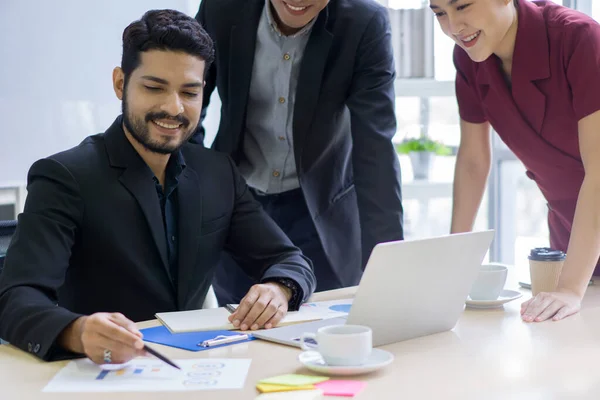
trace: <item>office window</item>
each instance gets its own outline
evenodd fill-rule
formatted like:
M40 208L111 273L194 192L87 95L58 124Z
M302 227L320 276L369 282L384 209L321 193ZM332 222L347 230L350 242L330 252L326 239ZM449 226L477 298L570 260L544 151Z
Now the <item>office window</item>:
M443 96L434 96L425 98L397 96L396 101L397 132L394 138L394 142L400 142L406 138L415 138L425 134L433 139L441 142L449 146L458 146L460 139L460 119L458 113L458 109L455 97Z
M600 1L592 1L591 7L592 9L591 16L598 21L600 21Z
M456 71L453 64L452 56L455 43L451 38L444 34L440 26L431 13L435 23L434 24L434 76L436 80L442 81L449 80L454 81Z
M519 160L506 160L498 163L497 168L501 177L499 187L500 192L497 199L500 203L498 214L499 221L497 238L503 242L497 250L496 259L515 265L513 272L518 279L528 279L528 254L532 248L549 246L549 232L547 222L547 208L546 201L535 183L525 175L525 168Z
M460 141L460 118L458 112L458 106L455 97L429 97L429 102L427 123L428 125L428 135L433 139L442 142L447 145L457 147Z
M421 129L421 100L417 97L411 97L397 96L395 105L397 125L397 132L394 138L394 142L401 142L406 137L418 137Z

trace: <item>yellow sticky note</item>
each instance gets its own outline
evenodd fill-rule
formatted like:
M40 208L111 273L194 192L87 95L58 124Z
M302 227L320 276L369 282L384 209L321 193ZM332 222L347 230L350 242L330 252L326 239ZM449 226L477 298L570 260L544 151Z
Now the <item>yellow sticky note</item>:
M255 386L261 393L280 392L286 391L307 390L312 390L316 388L312 385L288 386L284 385L268 384L262 384L260 383Z
M328 380L328 377L316 376L305 375L297 374L287 374L264 379L258 382L261 384L267 384L289 386L299 386L310 385Z

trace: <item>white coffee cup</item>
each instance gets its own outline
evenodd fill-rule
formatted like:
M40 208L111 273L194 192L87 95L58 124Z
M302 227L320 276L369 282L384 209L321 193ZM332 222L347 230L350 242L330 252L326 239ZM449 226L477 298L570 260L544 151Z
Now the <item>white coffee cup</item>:
M497 263L490 263L488 264L483 264L480 269L477 277L472 286L469 296L472 300L496 300L502 292L506 282L508 269L505 265Z
M316 334L312 333L304 333L301 338L302 349L307 350L312 350L316 349L321 355L327 364L333 366L355 366L364 364L370 355L372 350L372 329L366 326L356 325L334 325L319 328ZM306 343L306 339L312 339L317 342L317 345Z

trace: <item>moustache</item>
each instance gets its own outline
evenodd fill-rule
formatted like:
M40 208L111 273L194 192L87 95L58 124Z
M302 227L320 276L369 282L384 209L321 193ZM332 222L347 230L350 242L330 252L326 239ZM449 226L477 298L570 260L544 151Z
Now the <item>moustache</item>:
M172 116L165 112L162 112L158 113L150 113L146 114L145 120L146 122L150 122L152 120L162 119L174 121L178 122L184 126L185 127L189 126L190 122L188 119L183 116L180 115L176 116Z

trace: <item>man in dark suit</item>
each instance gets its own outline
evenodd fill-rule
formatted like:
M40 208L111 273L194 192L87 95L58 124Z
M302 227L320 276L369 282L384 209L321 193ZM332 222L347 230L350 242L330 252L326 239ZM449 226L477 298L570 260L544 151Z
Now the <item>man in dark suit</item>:
M358 284L373 247L381 242L403 239L400 168L391 139L396 131L394 83L395 74L387 10L372 0L203 0L196 18L216 42L216 61L208 71L204 96L204 112L215 87L222 101L220 126L213 147L232 156L257 199L288 236L313 262L319 291ZM225 267L217 272L213 285L220 303L236 302L255 281L243 275L230 259L224 259ZM201 144L205 137L201 125L193 140Z
M7 254L4 271L0 278L0 337L46 360L84 354L96 362L121 363L144 353L141 335L132 321L153 319L156 312L197 309L201 307L223 250L231 254L245 271L260 283L251 288L229 321L242 329L276 326L289 308L297 308L315 289L315 278L307 260L255 201L233 162L225 155L188 142L197 127L201 110L205 68L213 59L212 40L194 19L173 10L149 11L124 31L122 64L113 71L114 89L123 106L123 113L105 133L89 137L76 147L37 162L31 167L28 178L28 195L24 211L19 217L18 228Z

